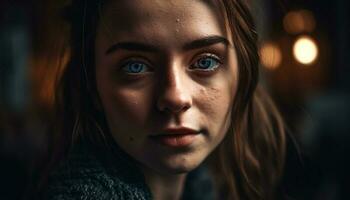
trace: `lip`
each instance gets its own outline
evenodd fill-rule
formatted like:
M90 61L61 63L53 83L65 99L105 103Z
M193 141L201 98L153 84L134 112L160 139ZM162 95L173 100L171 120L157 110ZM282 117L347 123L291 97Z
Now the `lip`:
M188 146L193 143L196 137L200 132L190 128L182 127L178 127L180 128L167 128L162 130L160 134L152 135L149 137L153 140L163 145L173 147L183 147Z
M172 135L176 135L193 134L197 134L200 132L193 129L185 127L176 127L174 128L166 128L161 131L160 130L160 134L154 135L152 136L157 136Z

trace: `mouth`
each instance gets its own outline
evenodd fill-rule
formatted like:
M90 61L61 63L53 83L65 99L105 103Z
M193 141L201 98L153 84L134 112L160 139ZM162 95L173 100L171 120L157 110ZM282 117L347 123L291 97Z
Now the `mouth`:
M152 140L156 141L156 142L169 147L183 147L191 145L195 140L198 134L199 136L200 132L193 129L182 127L179 128L168 128L161 131L161 134L153 135L149 136Z

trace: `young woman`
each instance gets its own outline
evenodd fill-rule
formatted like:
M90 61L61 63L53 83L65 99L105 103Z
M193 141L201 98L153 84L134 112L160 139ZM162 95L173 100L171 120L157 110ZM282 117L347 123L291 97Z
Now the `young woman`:
M273 199L283 166L285 147L284 127L276 109L258 85L258 69L257 36L251 14L244 0L179 0L175 1L141 0L73 0L66 18L71 25L70 58L57 87L56 96L56 117L54 126L52 159L48 166L49 173L45 198L50 199L251 199Z

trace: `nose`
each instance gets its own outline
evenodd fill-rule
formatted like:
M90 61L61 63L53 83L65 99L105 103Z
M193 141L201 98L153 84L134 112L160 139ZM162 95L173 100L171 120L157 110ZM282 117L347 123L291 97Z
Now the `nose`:
M161 79L162 81L158 84L160 85L157 100L157 106L158 110L169 113L174 114L178 114L187 110L192 107L192 97L189 86L186 82L187 75L179 69L173 68L166 73Z

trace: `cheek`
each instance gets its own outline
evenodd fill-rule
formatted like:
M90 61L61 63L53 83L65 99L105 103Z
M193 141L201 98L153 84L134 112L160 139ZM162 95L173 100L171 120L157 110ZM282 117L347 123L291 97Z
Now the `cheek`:
M213 124L221 125L222 123L229 116L227 116L232 104L231 92L230 91L229 93L228 88L219 87L221 88L210 87L206 92L201 92L205 94L203 105L203 109L206 114L207 120L208 118L208 123Z
M130 130L130 127L134 128L139 127L143 127L145 124L146 118L150 105L147 94L150 92L140 91L136 91L124 88L114 87L112 82L105 79L100 81L98 85L98 89L101 100L103 105L107 120L112 132L125 132L126 130Z
M236 91L237 82L234 75L230 77L224 74L212 86L200 89L198 93L200 101L198 101L198 107L205 123L206 124L211 137L215 137L219 135L223 136L226 133L231 121L232 108L234 100L234 96Z

